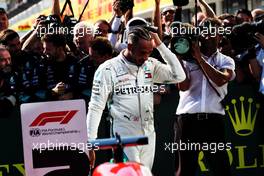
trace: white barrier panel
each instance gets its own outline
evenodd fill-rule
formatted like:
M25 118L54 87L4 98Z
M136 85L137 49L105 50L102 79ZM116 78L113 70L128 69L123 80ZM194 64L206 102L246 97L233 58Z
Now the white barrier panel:
M21 104L21 113L22 133L23 139L24 161L26 173L27 176L43 176L47 173L51 171L69 168L69 165L58 165L55 167L45 167L45 163L42 167L38 162L44 162L39 158L33 157L33 150L38 152L38 156L43 156L40 154L49 151L63 150L68 151L77 151L81 153L87 149L87 140L86 117L85 102L82 100L68 100L66 101L58 101L35 103ZM47 162L55 162L53 161L44 161Z

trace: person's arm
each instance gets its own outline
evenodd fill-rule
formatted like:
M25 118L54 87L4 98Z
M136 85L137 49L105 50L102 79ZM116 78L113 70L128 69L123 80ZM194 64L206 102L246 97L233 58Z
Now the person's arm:
M23 46L24 42L29 38L34 31L34 29L27 32L27 33L20 38L21 45Z
M47 31L46 30L46 26L42 24L40 23L42 22L39 22L36 28L27 39L23 44L22 46L22 50L28 50L28 51L32 50L32 49L35 45L36 41L37 43L39 39L40 41L40 36L44 35Z
M253 77L258 81L262 80L261 79L261 74L262 68L258 62L256 58L252 58L254 59L250 59L249 62L249 69Z
M154 73L154 82L159 83L169 82L176 83L184 81L186 78L186 76L183 68L180 62L174 53L171 52L161 41L157 33L150 32L151 35L153 40L153 46L157 48L160 54L164 60L167 64L163 64L160 62L156 60L155 62L153 59L154 66L155 64Z
M234 68L231 69L227 68L223 68L219 70L218 70L208 63L201 55L200 49L197 42L193 46L193 55L199 65L203 71L209 78L212 82L213 82L219 87L223 86L225 84L229 81L234 77ZM235 65L233 60L230 57L230 67L234 66Z
M87 118L87 125L88 141L92 140L97 138L98 127L100 122L103 111L105 108L106 103L108 100L109 96L112 91L112 84L110 67L109 63L105 63L101 65L100 65L96 72L94 77L92 91L91 98L89 104Z
M179 60L183 68L186 75L186 79L183 81L177 84L178 89L182 91L185 91L189 89L191 80L189 73L187 70L188 70L186 67L186 66L183 61L179 58ZM186 61L185 62L186 64Z
M53 0L53 4L51 12L52 15L55 15L60 16L60 7L59 0Z
M124 14L124 17L125 21L124 19L126 25L128 21L132 18L133 18L133 9L134 8L130 9Z
M109 34L108 39L110 42L113 48L114 46L115 48L116 43L118 39L117 35L121 24L121 19L123 15L121 10L120 9L120 2L121 1L117 0L113 2L113 8L114 14L112 19L110 23L111 25L111 29L112 33Z
M88 142L92 140L97 138L97 135L98 129L101 119L102 114L111 92L112 92L112 82L111 77L110 66L105 62L96 70L93 82L92 92L89 104L87 117L86 121L87 125L87 128ZM95 153L93 150L89 150L88 153L90 164L91 167L94 168L95 160L96 158Z
M155 0L155 8L153 12L153 20L154 26L158 27L158 34L161 40L162 40L162 26L161 19L160 4L160 0Z
M213 10L205 0L199 0L200 6L200 7L202 11L206 16L206 17L217 18L214 11Z
M34 46L37 41L38 40L39 40L37 35L38 35L36 30L35 29L23 44L22 46L22 50L31 51L33 46Z

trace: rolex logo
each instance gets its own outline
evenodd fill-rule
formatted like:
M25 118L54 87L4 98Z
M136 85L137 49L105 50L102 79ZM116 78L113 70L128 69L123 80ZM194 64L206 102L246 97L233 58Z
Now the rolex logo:
M226 106L226 110L229 116L233 126L236 133L237 134L241 136L247 136L253 133L256 119L258 113L259 107L260 109L260 104L255 103L255 105L253 108L253 99L248 97L247 106L248 104L247 113L244 106L247 104L243 101L246 99L242 96L239 98L240 102L240 114L239 111L239 103L237 103L236 99L232 99L231 102L233 105L233 113L230 112L231 108L227 105Z

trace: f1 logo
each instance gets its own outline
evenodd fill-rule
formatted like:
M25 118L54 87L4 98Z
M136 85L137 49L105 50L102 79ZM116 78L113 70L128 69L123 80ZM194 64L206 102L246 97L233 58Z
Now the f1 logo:
M47 124L47 123L60 122L60 124L67 124L73 117L78 111L79 110L72 110L68 111L64 111L48 112L42 113L31 123L30 127L39 126L43 126Z

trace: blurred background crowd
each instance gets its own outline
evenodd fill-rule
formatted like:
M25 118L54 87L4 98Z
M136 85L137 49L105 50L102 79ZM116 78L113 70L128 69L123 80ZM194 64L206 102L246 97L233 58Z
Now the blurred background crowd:
M240 84L247 83L251 84L260 95L264 95L264 73L262 67L264 63L264 20L264 10L258 8L250 10L246 9L239 9L234 13L225 13L217 15L214 10L208 3L203 0L198 1L198 8L195 9L195 15L187 22L185 18L184 7L188 1L175 1L174 6L160 7L160 0L155 0L155 5L153 9L153 17L151 20L133 16L133 10L136 6L132 0L113 0L111 6L113 14L111 19L100 19L95 22L87 20L75 19L71 16L63 14L67 4L71 6L70 1L66 1L64 8L60 8L60 0L53 0L50 15L46 16L41 13L35 21L33 28L23 35L14 30L9 28L9 21L8 14L3 7L0 11L0 109L1 114L9 112L12 107L17 106L23 103L58 100L65 100L83 98L88 102L91 94L91 90L94 73L97 67L106 60L116 56L122 49L126 48L126 37L129 30L134 26L143 25L149 30L157 32L167 46L174 52L179 55L184 55L175 46L175 38L180 37L185 38L187 43L195 40L199 40L199 34L188 34L184 35L172 33L171 28L176 26L182 21L196 27L205 19L210 17L217 19L222 26L233 31L221 34L221 39L218 45L218 50L224 54L234 58L236 65L236 82ZM155 103L158 104L162 93L155 95ZM152 56L162 61L158 53L154 50ZM172 88L168 86L168 92ZM179 43L186 47L184 43Z

